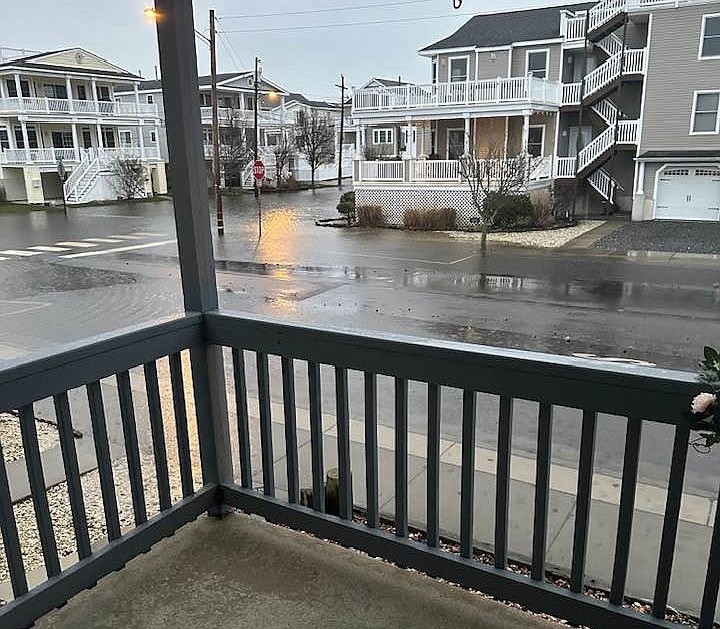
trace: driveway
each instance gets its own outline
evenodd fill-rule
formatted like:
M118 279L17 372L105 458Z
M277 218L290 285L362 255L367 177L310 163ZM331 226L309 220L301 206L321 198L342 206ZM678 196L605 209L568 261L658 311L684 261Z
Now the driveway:
M601 238L592 245L593 249L607 251L620 251L639 250L707 254L720 254L720 223L693 221L644 221L624 224L613 232Z

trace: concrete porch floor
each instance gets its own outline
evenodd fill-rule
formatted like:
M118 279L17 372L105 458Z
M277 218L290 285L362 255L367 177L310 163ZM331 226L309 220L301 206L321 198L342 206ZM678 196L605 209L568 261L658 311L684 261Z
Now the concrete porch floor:
M403 627L417 629L458 628L509 629L516 628L548 629L557 625L445 583L369 558L359 553L241 514L232 514L220 522L201 517L129 563L123 570L103 578L94 589L82 592L61 608L38 620L36 628L109 629L191 627L195 629L239 628L268 629L316 629L320 627L369 628Z

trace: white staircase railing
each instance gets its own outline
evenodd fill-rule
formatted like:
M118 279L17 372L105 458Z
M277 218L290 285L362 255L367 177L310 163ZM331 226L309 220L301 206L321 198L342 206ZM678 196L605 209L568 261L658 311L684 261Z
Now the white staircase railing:
M611 33L596 43L604 52L610 56L616 55L622 50L623 46L622 40L615 33Z
M630 74L641 74L645 72L645 60L646 58L645 49L626 49L625 54L624 65L621 57L622 53L619 52L609 58L602 64L586 75L584 86L583 96L587 97L598 91L609 84L620 76L621 66L623 75Z
M604 25L619 14L623 13L626 9L626 0L602 0L588 11L588 32L591 33Z
M614 103L609 99L606 98L593 105L591 108L608 126L614 125L617 120L618 114L618 110Z
M573 83L563 84L562 105L576 105L581 103L581 97L582 83Z
M615 139L615 128L609 127L578 152L577 171L581 172L606 152L613 146Z
M638 140L638 134L639 120L622 120L618 122L617 136L616 141L620 144L637 144Z
M97 158L95 154L85 150L81 152L81 161L77 167L73 169L63 185L65 197L69 202L76 202L77 193L77 189L80 183L88 173L93 163Z
M617 190L617 183L607 171L601 168L593 172L587 179L591 186L604 198L611 203L614 203L616 188Z

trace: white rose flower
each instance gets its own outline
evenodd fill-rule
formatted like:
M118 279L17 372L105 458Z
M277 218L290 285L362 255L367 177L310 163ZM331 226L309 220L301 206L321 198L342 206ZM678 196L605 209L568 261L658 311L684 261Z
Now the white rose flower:
M701 414L707 412L710 408L714 406L717 400L716 395L714 394L704 392L697 395L692 401L691 406L691 410L693 414Z

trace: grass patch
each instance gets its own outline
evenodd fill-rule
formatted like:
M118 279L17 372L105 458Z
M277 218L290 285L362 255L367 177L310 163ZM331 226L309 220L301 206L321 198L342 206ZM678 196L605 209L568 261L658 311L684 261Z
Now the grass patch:
M20 213L52 209L40 204L30 204L0 201L0 213ZM63 209L61 205L59 209Z

